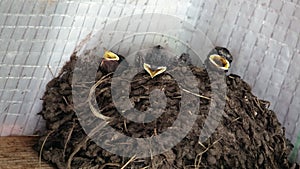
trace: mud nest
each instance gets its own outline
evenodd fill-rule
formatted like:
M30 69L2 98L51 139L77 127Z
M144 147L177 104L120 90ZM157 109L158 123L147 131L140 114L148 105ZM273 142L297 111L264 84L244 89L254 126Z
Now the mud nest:
M199 97L200 103L198 117L193 127L183 139L170 150L161 154L146 158L122 157L109 152L99 146L88 136L81 126L77 111L83 111L83 118L96 126L102 121L93 115L85 97L82 98L82 109L75 111L72 99L72 87L84 91L90 89L95 82L101 80L95 91L95 95L99 108L104 115L112 118L108 125L127 136L137 138L143 138L155 136L167 130L174 122L179 112L181 95L180 86L169 74L165 73L153 79L143 71L137 74L131 83L130 98L136 109L142 111L146 110L150 103L149 96L151 91L160 89L166 96L166 107L163 113L154 121L142 124L133 122L120 115L112 103L110 85L113 74L104 75L100 70L95 74L81 76L84 77L94 76L94 83L89 81L78 86L72 86L75 62L80 65L79 69L89 69L91 63L79 60L74 52L70 61L66 63L58 77L54 78L47 84L45 93L43 97L43 109L39 114L46 120L47 130L34 147L36 151L40 152L42 158L60 169L71 168L157 168L165 169L184 168L266 168L274 169L297 168L296 164L289 164L287 158L293 146L285 137L285 133L274 112L268 109L269 103L259 99L251 93L251 87L237 75L227 75L225 81L227 86L226 103L220 123L210 138L203 143L199 143L199 136L204 122L207 117L211 100L211 84L205 69L194 67L189 67L199 83L195 84L199 89ZM130 151L130 143L125 151Z

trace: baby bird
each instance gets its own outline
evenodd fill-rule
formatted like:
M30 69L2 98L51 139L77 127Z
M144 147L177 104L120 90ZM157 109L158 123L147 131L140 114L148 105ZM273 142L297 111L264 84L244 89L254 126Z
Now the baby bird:
M140 67L141 67L149 74L151 78L153 78L165 72L172 62L172 58L167 51L162 46L158 45L152 48L145 51L138 52L136 60L136 64Z
M126 59L122 56L118 54L116 54L110 51L105 51L105 52L102 59L100 66L100 70L104 73L109 73L114 72L122 61Z
M209 69L223 71L227 72L229 69L233 60L233 58L231 54L227 48L217 46L213 49L212 49L207 58L205 61L205 64Z

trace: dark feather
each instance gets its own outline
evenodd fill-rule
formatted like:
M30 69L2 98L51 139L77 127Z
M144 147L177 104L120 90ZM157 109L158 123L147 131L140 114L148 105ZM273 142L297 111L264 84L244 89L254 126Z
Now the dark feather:
M117 54L119 58L119 60L117 61L112 60L108 60L102 59L101 63L99 68L101 72L106 73L110 73L115 71L123 60L125 62L127 63L124 56Z

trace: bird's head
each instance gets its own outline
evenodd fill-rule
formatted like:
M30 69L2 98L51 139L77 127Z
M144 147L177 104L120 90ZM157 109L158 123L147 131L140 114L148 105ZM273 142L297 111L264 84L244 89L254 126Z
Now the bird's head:
M211 51L208 57L210 63L217 68L226 71L228 71L229 67L230 68L233 58L228 49L227 49L223 47L219 47L217 46Z
M105 51L105 52L103 56L103 60L108 61L119 61L120 59L118 55L110 51Z
M216 48L215 46L215 49L219 55L225 58L226 58L226 61L227 59L229 63L231 63L233 59L232 55L231 54L227 48L217 46Z
M170 53L166 52L168 51L161 46L159 44L158 46L154 46L154 47L138 53L138 64L149 74L151 78L153 78L163 73L168 69L168 65L170 65L171 61Z
M120 63L120 62L124 60L124 57L120 55L114 53L110 51L106 50L103 55L102 57L102 61L101 62L100 67L102 71L107 73L114 72L117 68Z

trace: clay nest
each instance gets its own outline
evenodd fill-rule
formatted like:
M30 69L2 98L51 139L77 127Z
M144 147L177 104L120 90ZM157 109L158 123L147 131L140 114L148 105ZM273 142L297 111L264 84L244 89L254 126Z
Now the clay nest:
M112 118L108 125L127 136L137 138L145 138L157 135L167 130L174 122L179 112L182 88L169 74L165 73L153 79L143 71L137 74L131 83L130 98L136 109L141 111L146 110L150 103L149 98L150 92L157 89L163 92L167 97L166 107L162 115L152 122L141 124L127 120L117 111L112 102L110 86L113 74L104 74L98 70L94 83L87 81L78 86L72 86L75 63L82 65L76 73L89 69L91 62L79 60L74 52L70 61L66 63L60 74L49 82L46 87L46 91L43 97L43 109L39 114L46 120L47 130L34 147L40 154L42 158L60 169L71 168L159 168L163 169L186 168L266 168L274 169L291 168L300 168L295 164L290 164L287 160L293 146L285 137L285 133L274 112L268 109L269 103L259 99L251 93L251 87L237 75L229 75L224 78L227 86L226 102L222 117L215 131L205 142L199 144L199 136L208 114L211 102L211 84L205 69L196 67L189 67L198 82L196 86L199 90L199 98L200 102L197 119L194 126L182 140L171 149L161 154L146 158L124 157L113 154L100 147L89 137L83 129L78 118L78 113L82 113L80 117L88 121L91 126L95 128L104 121L95 117L90 108L86 97L82 97L82 110L75 109L72 99L72 87L83 91L90 90L92 85L101 79L95 91L95 96L101 113ZM132 146L129 142L126 151L130 151ZM94 74L88 75L84 74L83 78L96 75Z

